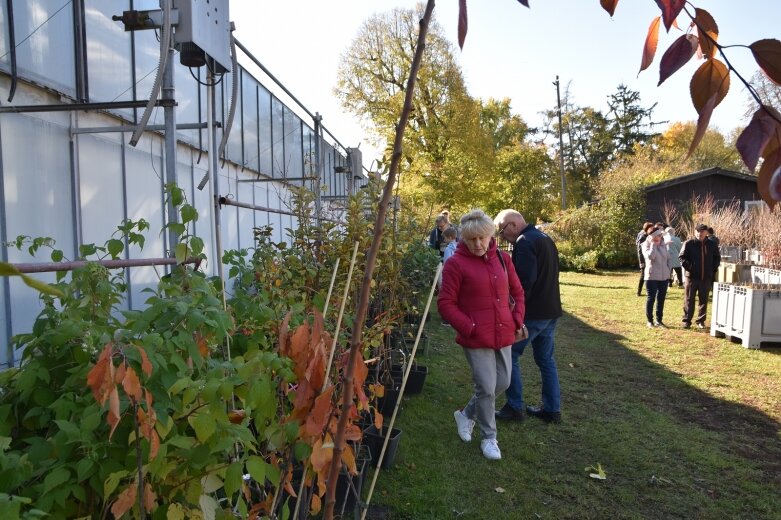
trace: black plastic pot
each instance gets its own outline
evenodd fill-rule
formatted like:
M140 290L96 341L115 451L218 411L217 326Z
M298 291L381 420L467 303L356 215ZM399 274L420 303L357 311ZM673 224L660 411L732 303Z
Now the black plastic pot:
M413 395L420 394L422 391L428 371L427 366L415 364L412 365L405 390L405 395ZM403 379L403 365L393 365L391 368L391 376L395 383L396 382L401 383Z
M371 454L371 466L376 467L379 459L384 441L384 438L388 431L388 427L383 427L382 432L378 431L377 427L372 425L364 430L363 441L364 445L367 446ZM388 469L392 467L394 463L402 431L395 428L391 430L391 435L381 467L383 469Z
M400 395L400 382L393 381L393 386L386 384L383 397L377 399L377 409L383 416L388 417L392 414Z

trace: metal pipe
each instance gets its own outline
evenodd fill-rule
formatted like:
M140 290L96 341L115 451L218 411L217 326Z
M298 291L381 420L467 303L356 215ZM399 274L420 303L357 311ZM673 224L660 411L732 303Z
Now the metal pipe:
M96 127L75 128L71 130L71 134L111 133L124 132L131 132L135 130L135 126L123 125L118 126ZM192 123L176 124L176 130L190 130L203 129L207 127L207 123ZM147 125L146 130L149 131L165 131L165 125Z
M165 172L165 182L170 185L177 185L177 150L176 127L176 117L174 105L164 107L164 114ZM166 51L168 55L165 64L162 83L162 99L168 100L175 103L174 49L172 45ZM166 206L168 224L178 222L178 214L171 197L168 197L167 208ZM169 252L173 252L180 237L169 226L167 235Z
M285 210L272 208L236 201L223 196L218 199L219 205L224 205L237 207L241 208L267 212L298 217L300 216L293 212ZM320 220L336 223L340 223L340 221L331 219L321 218Z
M125 101L121 102L111 102L77 103L30 105L4 106L0 107L0 113L22 113L45 112L56 112L80 110L84 111L95 110L108 110L128 108L140 108L145 106L148 101ZM155 106L164 106L169 102L158 100Z
M289 183L291 181L298 181L315 180L319 178L315 176L304 176L306 177L282 178L284 179L276 178L268 178L268 177L252 179L245 179L237 180L237 182L242 183L272 182L279 182L283 184Z
M76 79L76 97L81 102L87 102L89 98L88 72L86 42L86 34L84 14L84 0L73 0L72 6L73 10L74 30L74 52Z
M4 189L5 184L4 179L5 164L3 158L2 133L0 133L0 260L8 261L7 236L7 226L6 201ZM9 277L4 276L0 282L0 290L2 293L4 301L4 330L0 331L0 334L4 334L5 338L12 338L12 315L10 303L10 284ZM6 345L6 357L9 366L15 366L14 354L14 350L8 342Z
M168 265L174 265L178 264L176 258L152 258L150 259L122 259L110 260L88 261L81 260L77 261L61 262L27 263L23 263L9 264L22 273L32 273L55 272L69 271L83 267L89 264L96 263L110 269L133 267ZM185 264L200 263L202 259L196 258L190 258L182 262Z
M17 66L16 45L14 23L13 0L6 0L8 23L10 61L11 63L11 84L9 92L8 102L12 102L16 90L18 78Z

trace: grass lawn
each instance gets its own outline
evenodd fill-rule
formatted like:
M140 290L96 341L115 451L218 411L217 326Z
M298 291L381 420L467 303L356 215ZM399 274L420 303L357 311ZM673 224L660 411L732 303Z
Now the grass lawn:
M781 349L751 350L699 330L679 328L683 290L669 289L665 315L670 330L646 329L643 298L635 296L637 272L620 271L597 274L561 273L564 315L557 329L556 355L562 391L562 424L548 425L533 417L518 423L498 423L502 461L487 461L479 451L479 431L468 445L458 439L452 411L465 405L472 391L468 366L450 328L441 325L435 313L427 327L432 341L429 356L418 360L430 368L423 394L405 398L396 426L404 431L394 467L380 474L368 519L499 519L622 518L781 519ZM540 393L540 375L529 351L521 358L526 403L537 404ZM591 479L585 468L602 464L607 480ZM504 396L498 397L497 408L504 404Z

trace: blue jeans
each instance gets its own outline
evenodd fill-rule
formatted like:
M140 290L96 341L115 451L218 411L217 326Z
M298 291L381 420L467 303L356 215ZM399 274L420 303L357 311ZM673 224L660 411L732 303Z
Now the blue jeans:
M663 322L664 303L665 301L668 285L668 280L663 280L659 281L655 280L647 280L646 283L647 292L646 311L647 322L654 322L653 316L654 306L654 302L656 305L656 322L661 323Z
M526 320L525 323L530 337L512 345L512 367L510 385L506 391L507 403L515 410L524 410L523 386L519 363L519 359L527 345L531 342L535 361L540 370L542 383L542 409L549 412L560 412L560 389L556 363L553 356L554 352L554 335L557 319L547 319L543 320Z

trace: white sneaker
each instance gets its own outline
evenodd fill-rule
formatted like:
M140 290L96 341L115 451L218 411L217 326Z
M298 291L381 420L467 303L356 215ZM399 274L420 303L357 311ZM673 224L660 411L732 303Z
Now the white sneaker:
M461 410L457 410L454 412L454 416L457 426L458 434L461 439L465 442L470 442L472 437L472 433L475 423L474 421L465 416Z
M496 439L483 439L481 442L481 449L483 454L487 459L492 460L501 460L501 453Z

